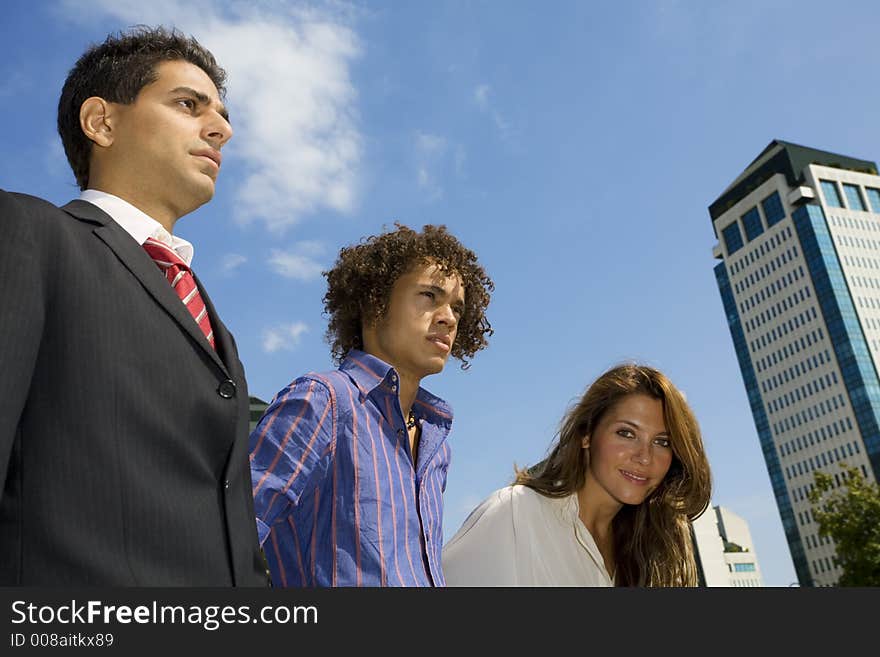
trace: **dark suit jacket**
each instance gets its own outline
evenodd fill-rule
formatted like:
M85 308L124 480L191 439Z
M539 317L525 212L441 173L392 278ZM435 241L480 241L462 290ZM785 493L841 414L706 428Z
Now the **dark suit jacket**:
M232 337L218 317L203 287L199 285L215 333L215 353L153 260L120 226L94 205L77 199L60 209L39 198L0 191L0 541L0 585L203 586L267 586L256 534L248 459L248 398L244 374Z

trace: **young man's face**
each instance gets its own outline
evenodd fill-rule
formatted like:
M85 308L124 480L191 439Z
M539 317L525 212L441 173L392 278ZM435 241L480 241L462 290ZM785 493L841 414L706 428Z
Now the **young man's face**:
M427 375L442 371L454 343L465 300L463 284L460 275L445 276L436 264L418 264L393 284L386 314L372 326L363 326L363 332L365 351L394 366L402 377L408 377L417 381Z
M134 203L149 214L172 214L175 219L197 208L212 198L221 160L220 149L233 135L215 85L201 68L182 60L160 62L157 66L158 79L142 89L132 105L112 104L115 118L111 159L114 169L109 180L116 189L104 189Z

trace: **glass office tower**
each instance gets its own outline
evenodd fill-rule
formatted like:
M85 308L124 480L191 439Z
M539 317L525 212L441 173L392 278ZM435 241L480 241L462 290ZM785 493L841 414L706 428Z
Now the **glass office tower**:
M833 586L841 572L833 564L834 544L820 537L807 497L815 469L834 475L838 486L842 483L840 462L856 466L869 481L876 481L880 472L880 383L877 364L880 357L880 177L875 163L774 140L708 208L718 242L713 249L716 278L772 486L800 585L805 586Z

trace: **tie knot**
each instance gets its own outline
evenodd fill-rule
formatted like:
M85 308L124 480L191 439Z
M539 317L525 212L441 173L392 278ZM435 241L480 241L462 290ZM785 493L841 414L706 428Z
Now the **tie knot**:
M144 249L162 271L166 279L198 325L211 347L216 348L207 308L199 292L197 285L189 267L173 249L150 236L143 244Z
M157 265L163 269L167 269L173 266L177 266L188 271L189 268L176 252L168 246L152 237L150 237L144 242L143 247L150 257L155 261Z

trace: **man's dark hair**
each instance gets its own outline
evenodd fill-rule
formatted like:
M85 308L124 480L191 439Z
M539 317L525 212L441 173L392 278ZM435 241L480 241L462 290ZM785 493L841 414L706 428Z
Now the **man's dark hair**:
M468 359L489 344L487 338L494 332L485 314L494 284L477 260L475 253L466 248L442 226L425 225L421 233L395 222L396 230L365 238L358 244L342 248L333 269L323 272L328 282L328 289L323 299L325 312L330 317L326 334L334 360L339 363L351 348L363 349L362 324L370 326L386 315L393 285L399 278L421 264L437 264L444 275L458 274L463 282L465 301L451 355L461 361L463 370L468 368Z
M137 26L128 30L109 35L102 44L92 46L82 55L68 74L59 100L57 124L65 152L81 190L87 189L92 143L82 131L80 124L80 108L87 98L96 96L115 103L132 104L142 89L158 79L157 64L166 61L184 60L202 69L217 87L221 100L225 95L226 73L217 63L213 55L191 36L187 37L174 28Z

